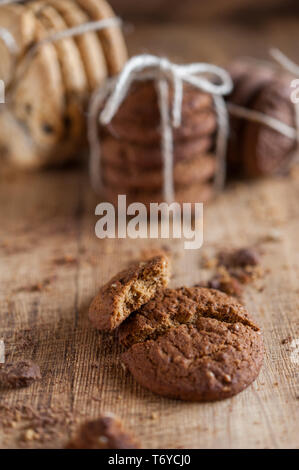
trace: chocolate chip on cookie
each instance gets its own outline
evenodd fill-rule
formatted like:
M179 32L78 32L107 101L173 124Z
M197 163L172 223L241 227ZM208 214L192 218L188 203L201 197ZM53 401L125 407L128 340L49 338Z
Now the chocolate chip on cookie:
M263 344L259 328L251 320L245 308L234 299L225 294L212 289L194 287L194 288L166 289L161 291L150 301L123 323L120 329L120 342L128 348L122 357L124 363L139 383L155 393L172 398L194 401L212 401L230 397L240 392L256 379L263 361Z
M96 420L87 422L81 426L77 434L66 446L67 449L136 449L140 448L140 445L134 436L125 430L121 421L112 415L104 415Z
M136 263L129 268L119 273L103 286L91 304L89 310L89 316L90 320L95 327L101 330L113 330L119 326L130 314L154 297L158 289L165 287L168 283L169 279L169 262L166 256L160 255L143 262Z

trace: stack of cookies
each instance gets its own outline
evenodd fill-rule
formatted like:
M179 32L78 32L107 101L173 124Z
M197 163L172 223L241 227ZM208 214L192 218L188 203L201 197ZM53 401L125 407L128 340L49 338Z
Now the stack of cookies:
M239 118L231 114L231 127L228 151L228 163L230 174L242 175L246 177L254 178L286 173L292 164L298 147L297 139L292 139L261 123L252 121L245 118ZM267 117L273 118L296 129L296 115L295 104L290 100L291 90L290 85L293 78L287 74L269 64L248 58L235 60L228 68L234 82L234 90L228 98L229 102L251 111L261 113Z
M85 113L91 93L108 77L119 73L127 59L126 46L118 23L97 32L91 32L50 42L44 41L59 32L91 22L114 17L114 13L105 0L39 0L29 1L24 5L13 4L0 7L0 25L10 37L10 42L0 39L0 73L6 87L6 105L1 105L0 122L1 129L0 144L0 159L23 168L31 169L60 164L75 157L86 143Z
M135 82L110 124L100 130L101 138L101 158L104 192L103 197L116 204L118 194L127 194L127 203L136 202L141 202L145 204L163 201L163 159L161 149L161 132L160 123L161 119L156 90L154 81ZM188 85L184 85L182 111L182 122L179 128L173 129L174 151L174 168L173 175L176 201L181 203L186 202L207 201L214 195L213 182L217 169L217 164L213 149L214 135L217 128L217 120L211 95L200 91ZM169 101L169 109L171 109L173 98L173 91L170 86Z

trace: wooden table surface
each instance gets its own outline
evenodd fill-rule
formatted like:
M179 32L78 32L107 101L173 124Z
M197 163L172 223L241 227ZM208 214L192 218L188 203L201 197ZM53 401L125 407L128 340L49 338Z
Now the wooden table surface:
M0 339L5 340L7 361L30 357L41 366L42 380L25 389L0 392L0 447L62 447L79 421L98 416L101 411L115 412L140 438L144 448L299 448L299 390L298 386L299 352L292 348L292 341L299 338L299 178L294 175L286 179L240 184L228 188L222 196L204 208L204 247L198 251L184 251L182 241L118 240L98 240L94 235L96 198L91 192L86 173L81 168L4 178L0 183ZM246 288L245 303L263 330L266 351L264 365L258 380L245 391L232 399L210 404L185 403L161 398L141 388L120 365L121 350L114 336L101 335L90 326L86 314L89 303L103 282L146 250L163 247L169 248L173 262L172 286L191 285L207 277L210 273L202 267L203 256L212 256L219 248L251 245L265 239L273 230L277 230L278 239L263 244L264 254L262 264L267 273L257 285ZM295 54L298 37L298 22L294 20L274 20L249 31L231 24L181 25L138 25L128 37L131 52L149 51L165 53L179 60L206 60L220 63L241 53L265 57L269 45L277 45L290 55ZM45 416L52 410L56 418L44 423L49 432L42 442L38 434L25 434L36 426L27 415L28 409ZM10 419L8 408L16 415Z

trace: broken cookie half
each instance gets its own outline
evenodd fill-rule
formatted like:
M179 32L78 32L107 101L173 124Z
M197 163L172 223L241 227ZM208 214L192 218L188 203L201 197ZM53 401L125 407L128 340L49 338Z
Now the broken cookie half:
M158 290L167 286L170 275L168 258L164 255L158 255L146 261L136 263L125 270L119 273L101 288L98 294L91 303L89 310L89 318L93 325L98 329L111 331L117 328L129 315L152 299Z

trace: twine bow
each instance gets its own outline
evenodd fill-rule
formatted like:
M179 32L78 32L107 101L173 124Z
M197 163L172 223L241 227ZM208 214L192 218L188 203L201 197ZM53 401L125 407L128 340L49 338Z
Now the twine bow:
M163 187L164 199L170 204L175 198L173 175L173 136L172 129L180 126L182 117L183 87L184 83L188 83L198 89L212 95L218 119L218 127L216 149L219 165L218 175L215 179L215 185L218 190L223 186L225 175L225 159L228 131L228 117L223 95L228 94L232 89L232 81L228 73L221 68L211 64L203 63L197 63L186 65L177 65L165 58L161 58L151 55L144 54L132 58L128 61L120 75L116 79L108 81L107 85L96 93L92 98L90 106L89 118L90 174L93 186L98 192L102 185L100 145L98 134L98 121L105 126L110 123L127 95L132 82L136 81L154 80L157 90L161 121L161 147L163 159ZM169 82L174 87L173 100L171 114L168 106ZM99 117L99 111L104 101L108 97L107 101Z

